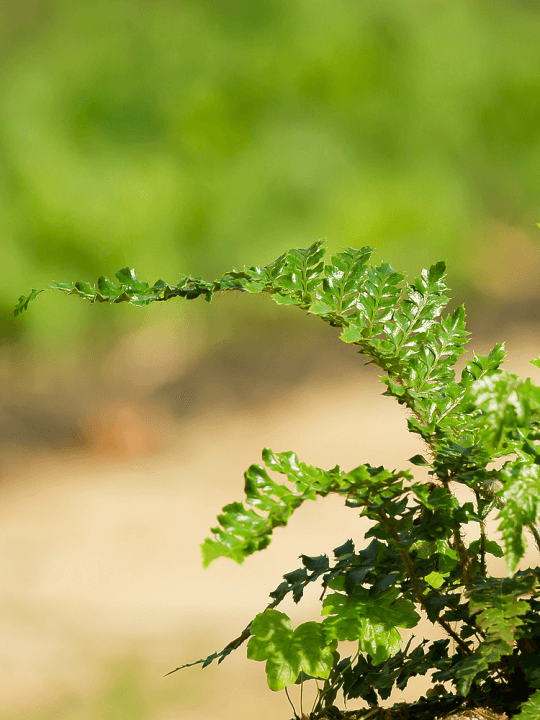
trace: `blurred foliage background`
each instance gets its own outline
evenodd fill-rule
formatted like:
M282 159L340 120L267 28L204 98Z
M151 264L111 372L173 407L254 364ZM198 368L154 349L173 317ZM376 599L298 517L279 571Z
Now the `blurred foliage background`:
M161 441L137 425L138 410L124 401L165 405L179 416L222 398L234 403L260 402L266 380L273 390L296 383L323 352L346 353L346 346L331 349L326 326L320 338L314 324L261 298L222 296L214 305L165 303L145 309L90 304L46 293L18 320L11 313L17 296L54 281L91 281L129 264L150 283L162 277L173 284L181 271L215 278L236 265L265 265L290 247L304 247L323 237L330 252L346 246L377 248L375 258L410 274L446 258L454 305L466 302L470 329L479 334L536 321L540 305L540 53L540 2L536 0L83 0L7 0L0 6L0 366L4 380L0 395L0 441L6 454L29 443L49 448L89 446L112 457L157 449ZM42 718L154 718L173 698L141 700L143 670L127 664L89 701L69 699L42 711ZM131 423L133 441L119 450L113 440Z
M16 297L52 281L94 280L127 264L152 283L160 276L174 283L177 272L190 272L212 278L239 264L266 264L290 247L303 247L324 236L330 250L368 244L377 249L376 259L411 273L446 258L453 295L477 321L483 301L490 305L490 315L525 301L529 309L538 296L540 221L540 3L535 0L337 0L179 1L113 0L72 3L60 0L21 0L3 3L1 28L0 191L1 335L5 368L19 392L59 396L70 378L84 376L88 387L103 383L102 358L131 333L158 326L155 336L168 337L194 362L209 346L229 341L263 313L273 325L271 305L232 301L208 315L205 307L156 307L144 312L128 308L96 308L75 300L45 296L21 320L11 317ZM158 377L171 378L171 362L160 376L157 360L151 367ZM31 368L21 384L21 365Z

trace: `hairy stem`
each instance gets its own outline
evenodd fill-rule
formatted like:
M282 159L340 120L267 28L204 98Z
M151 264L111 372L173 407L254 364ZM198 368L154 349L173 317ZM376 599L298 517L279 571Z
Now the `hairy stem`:
M486 560L486 533L485 522L483 519L480 523L480 560L481 574L485 577L487 573ZM477 505L476 508L477 513L480 515L480 507L481 497L478 488L475 488L474 491Z
M468 550L463 540L460 530L456 528L453 532L454 548L458 555L461 567L463 571L463 584L467 587L470 583L472 579L472 559L469 555ZM450 480L449 478L442 478L443 484L448 494L452 496L452 494L449 486Z

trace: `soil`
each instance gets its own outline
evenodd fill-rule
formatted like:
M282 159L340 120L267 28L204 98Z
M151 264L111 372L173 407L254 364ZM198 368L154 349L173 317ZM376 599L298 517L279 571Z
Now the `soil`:
M432 695L428 697L423 696L416 701L411 703L399 702L388 708L379 707L358 711L343 711L334 706L320 713L298 716L290 720L508 720L509 716L498 707L498 711L490 707L484 707L455 696L452 692L441 695L431 691Z
M380 708L359 712L342 712L318 715L308 720L508 720L508 715L494 712L484 707L470 708L464 708L460 710L448 710L448 704L437 700L434 704L427 701L411 704L401 703L391 708Z

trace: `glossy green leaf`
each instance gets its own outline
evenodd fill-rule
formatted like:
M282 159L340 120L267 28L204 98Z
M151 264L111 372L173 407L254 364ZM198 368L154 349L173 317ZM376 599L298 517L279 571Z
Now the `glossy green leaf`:
M459 681L459 690L463 695L467 695L474 680L477 675L495 664L505 655L511 655L514 650L513 644L516 628L523 624L522 616L530 609L526 601L518 599L517 594L491 593L485 590L477 593L473 592L470 600L469 607L472 614L477 614L476 621L485 638L470 657L458 664L456 668L456 676Z
M32 289L32 290L28 296L21 295L15 307L14 312L15 318L23 312L23 311L28 309L29 303L36 299L36 298L43 290ZM45 289L51 289L49 285Z
M498 517L501 521L499 525L499 530L502 534L505 546L505 558L509 573L513 574L518 563L525 553L525 542L522 528L536 524L540 509L540 478L539 474L540 466L534 463L516 462L508 465L501 471L500 476L504 486L496 494L503 500L503 506L500 510Z
M274 528L286 525L291 513L306 500L314 500L319 496L324 497L331 493L337 493L345 496L347 506L367 505L366 512L373 504L390 502L393 496L398 497L403 494L403 480L412 478L408 471L393 473L382 467L374 468L369 465L359 466L347 474L337 466L329 471L301 462L294 452L274 453L267 448L263 452L263 459L267 469L283 474L293 487L274 481L263 466L252 465L245 473L245 485L246 503L257 509L247 508L239 502L226 505L218 519L220 526L212 528L213 538L207 538L202 546L204 567L220 556L227 557L241 563L245 557L268 546Z
M419 454L416 454L416 455L410 458L409 458L408 462L417 466L428 466L430 465L429 461L427 461L425 457Z
M474 680L480 673L497 664L504 655L511 654L512 651L507 644L503 640L492 639L481 643L478 649L469 657L458 665L455 669L455 675L459 683L459 692L464 696L468 695L469 691Z
M504 557L504 551L497 542L490 540L486 539L484 544L485 552L493 555L496 557ZM471 542L469 546L469 550L472 555L476 555L480 553L481 549L481 540L476 540Z
M444 574L434 571L425 576L425 581L433 588L437 589L441 587L444 583L445 578L448 574L446 573Z
M514 715L515 720L538 720L540 717L540 690L537 690L528 700L521 705L519 714Z
M487 374L491 374L499 370L501 364L505 361L506 353L504 343L498 343L490 352L488 356L479 355L473 352L473 360L468 362L462 373L461 382L465 385L469 385L476 380L478 380Z
M320 290L316 292L315 302L310 307L309 312L330 320L336 323L352 310L356 310L358 306L358 297L363 287L367 271L367 262L374 250L366 246L359 250L348 248L332 258L332 264L325 267L325 276Z
M484 441L493 444L496 448L500 445L508 431L516 427L527 427L531 421L537 421L540 416L540 389L534 386L530 379L523 381L515 375L498 371L493 374L485 375L471 384L466 398L482 413L476 417L476 425L481 428Z
M237 502L224 506L222 514L218 516L219 527L211 528L215 539L207 538L202 546L204 567L220 556L227 557L240 563L249 555L266 547L269 543L274 528L286 525L291 513L306 500L315 500L318 494L323 496L347 486L343 479L346 475L338 468L327 471L300 462L293 452L275 453L266 448L263 452L263 459L267 468L286 476L292 487L275 482L262 466L252 465L245 473L245 485L246 503L256 509L247 508L241 503Z
M439 263L428 271L423 270L421 276L415 279L414 283L408 286L406 295L392 315L392 321L385 328L386 335L391 337L395 344L396 354L403 348L402 356L406 357L410 354L414 354L419 348L412 343L412 336L424 333L433 324L449 300L445 295L446 286L442 280L445 269L445 263ZM426 346L422 344L422 349L426 351ZM407 344L410 338L412 344Z
M346 640L353 641L358 640L362 651L369 653L376 664L383 661L401 648L401 638L396 627L415 627L420 618L412 602L402 599L397 599L398 591L392 589L374 598L370 597L369 593L364 587L357 587L350 596L338 592L328 595L324 600L322 614L329 616L323 622L327 637L341 641Z
M333 652L336 643L328 643L321 624L313 622L302 623L295 631L287 615L272 608L256 616L251 625L251 637L248 643L247 658L259 661L266 661L266 669L268 685L271 690L278 691L294 683L301 671L313 677L325 679L329 676L333 662Z

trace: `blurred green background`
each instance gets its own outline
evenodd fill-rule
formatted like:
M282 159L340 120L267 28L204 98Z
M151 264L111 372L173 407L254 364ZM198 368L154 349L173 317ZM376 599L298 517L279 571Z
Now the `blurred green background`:
M161 276L173 283L179 271L216 277L237 264L265 264L290 247L302 247L326 237L329 250L368 244L376 248L377 258L411 274L441 258L449 261L449 279L459 302L488 294L490 303L536 297L540 209L540 4L534 0L343 0L173 1L113 0L72 3L55 0L4 2L1 28L0 193L1 332L4 343L24 342L26 353L48 350L64 368L113 345L124 333L159 319L185 323L185 308L157 308L144 312L93 308L81 302L46 298L20 321L10 317L16 297L52 281L94 280L128 264L151 283ZM243 324L251 311L238 302L232 326L208 325L204 309L189 310L190 332L221 339Z
M20 319L11 316L16 297L54 281L95 280L128 264L150 283L161 277L173 284L181 271L214 279L234 266L267 264L284 251L325 237L330 252L346 246L377 248L375 258L410 274L446 258L454 305L465 301L472 331L480 333L536 321L540 305L540 80L540 3L536 0L149 0L6 0L0 8L0 364L4 378L0 417L0 438L6 451L30 443L55 448L88 444L84 429L89 408L107 398L122 397L165 403L179 415L216 398L227 381L232 399L258 400L254 387L273 362L273 376L284 384L296 382L321 348L313 325L259 298L219 297L210 311L204 302L159 304L146 309L96 306L52 293L43 294ZM115 718L154 718L153 711L137 700L138 665L121 670L129 689L119 695ZM43 718L113 718L100 696L79 710L67 702Z

